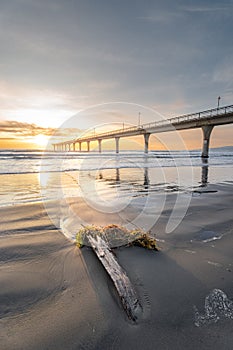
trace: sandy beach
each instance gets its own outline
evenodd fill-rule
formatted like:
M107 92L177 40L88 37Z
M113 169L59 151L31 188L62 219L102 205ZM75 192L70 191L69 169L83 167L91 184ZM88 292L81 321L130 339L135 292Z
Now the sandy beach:
M0 350L233 350L233 44L233 0L219 1L173 1L7 0L0 0L0 45L1 49L0 74Z
M202 188L193 194L191 203L185 218L172 234L164 234L164 224L172 204L172 194L167 196L166 207L152 231L159 239L160 252L149 251L138 247L123 247L115 250L118 261L127 273L136 289L143 309L140 319L134 324L128 320L109 277L90 247L79 249L62 234L50 221L41 203L14 206L0 209L0 269L0 299L1 303L0 314L1 320L0 335L1 349L8 350L83 349L226 349L232 349L233 339L232 329L233 325L233 264L232 260L233 230L232 208L233 198L233 184L220 184ZM212 323L206 316L205 299L215 289L219 289L227 295L227 310L219 309L223 304L214 304L209 297L206 304L212 311Z

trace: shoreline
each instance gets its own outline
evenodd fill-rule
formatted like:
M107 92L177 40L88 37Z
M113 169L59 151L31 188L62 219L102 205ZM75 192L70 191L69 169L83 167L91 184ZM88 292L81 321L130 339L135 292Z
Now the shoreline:
M51 222L41 203L0 208L0 223L1 227L0 244L0 297L1 301L0 318L1 329L0 336L3 350L76 349L162 349L231 349L233 341L232 326L233 319L221 315L218 322L195 325L195 306L200 315L205 315L205 299L215 288L223 291L229 299L233 300L233 265L232 261L233 223L232 215L233 185L219 184L202 188L203 193L194 193L186 217L173 233L167 234L163 232L169 212L173 204L171 194L158 221L152 230L159 239L160 252L153 252L137 247L123 247L114 250L119 263L124 269L137 290L143 309L142 317L135 326L128 322L114 289L112 282L93 252L89 247L79 249L62 234ZM217 234L222 237L205 242L206 239L213 238Z

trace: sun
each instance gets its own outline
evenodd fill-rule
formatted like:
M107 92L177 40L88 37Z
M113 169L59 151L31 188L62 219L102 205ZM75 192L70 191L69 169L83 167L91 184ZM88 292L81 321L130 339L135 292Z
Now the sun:
M34 143L38 146L40 147L44 147L46 146L48 142L48 138L47 136L42 134L39 134L33 138Z

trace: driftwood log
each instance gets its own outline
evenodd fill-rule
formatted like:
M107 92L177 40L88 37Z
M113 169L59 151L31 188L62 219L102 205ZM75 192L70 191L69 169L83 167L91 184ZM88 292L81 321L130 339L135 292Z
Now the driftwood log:
M94 236L88 235L87 237L94 251L108 273L112 280L115 286L122 303L123 307L126 312L129 319L134 321L136 321L141 310L141 306L135 290L128 277L123 269L119 264L112 252L109 246L105 240L98 236Z

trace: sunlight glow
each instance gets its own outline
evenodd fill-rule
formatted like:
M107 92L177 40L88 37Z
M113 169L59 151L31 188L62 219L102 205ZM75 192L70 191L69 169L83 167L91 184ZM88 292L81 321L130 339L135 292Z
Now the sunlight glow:
M33 138L34 143L40 147L45 147L47 145L48 141L48 137L42 134L39 134Z

